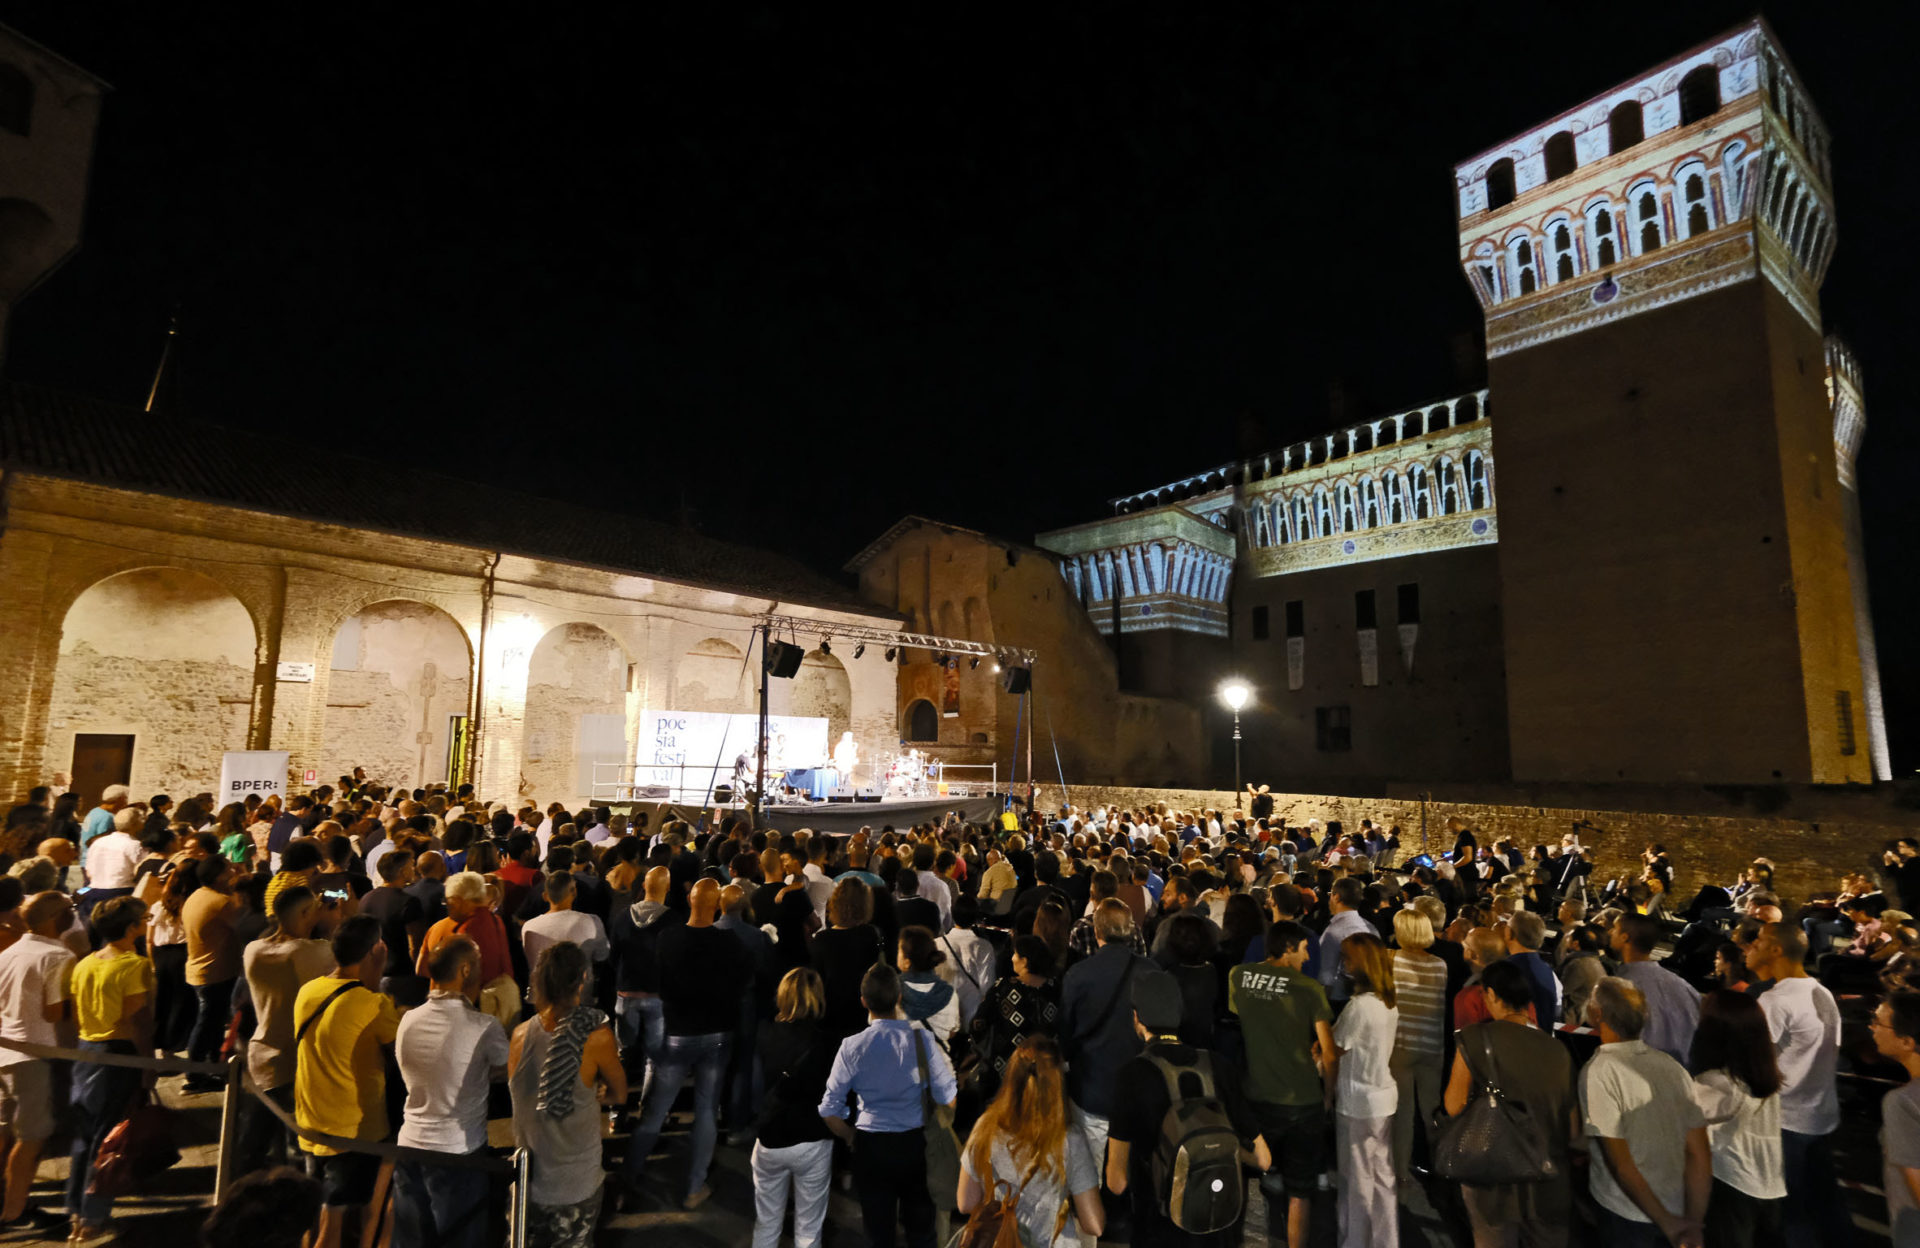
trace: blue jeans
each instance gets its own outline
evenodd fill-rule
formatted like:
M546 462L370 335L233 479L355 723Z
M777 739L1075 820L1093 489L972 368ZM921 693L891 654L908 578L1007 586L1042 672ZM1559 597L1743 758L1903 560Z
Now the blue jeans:
M731 1037L727 1032L701 1035L668 1035L643 1098L641 1123L633 1130L624 1168L627 1184L637 1186L649 1154L657 1144L664 1122L689 1074L694 1078L695 1099L691 1157L685 1195L691 1195L705 1185L717 1137L716 1104L725 1072Z
M636 1047L641 1055L641 1094L644 1103L665 1043L664 1002L660 997L621 997L615 999L616 1034L624 1064L630 1072L634 1068Z
M137 1069L78 1061L73 1064L71 1099L73 1136L66 1196L68 1213L93 1226L106 1222L112 1213L113 1197L90 1193L91 1170L99 1149L109 1132L124 1119L141 1089L142 1072ZM136 1056L135 1046L129 1041L81 1041L77 1045L80 1050Z
M196 1018L188 1043L188 1057L194 1061L218 1061L231 1015L231 998L236 980L230 979L219 983L193 986L197 1002Z
M1781 1132L1784 1176L1787 1190L1784 1212L1785 1242L1792 1248L1848 1248L1852 1241L1852 1219L1845 1206L1836 1177L1831 1135L1806 1135L1785 1129Z
M393 1176L394 1200L393 1248L483 1248L488 1239L489 1197L488 1175L483 1171L405 1161L396 1163Z

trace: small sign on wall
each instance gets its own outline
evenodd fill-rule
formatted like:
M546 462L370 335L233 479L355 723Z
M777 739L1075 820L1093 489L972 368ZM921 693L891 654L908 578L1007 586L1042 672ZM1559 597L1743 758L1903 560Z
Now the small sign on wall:
M243 801L248 794L257 794L264 798L271 795L285 795L289 755L287 751L240 751L223 753L219 793L221 803Z
M317 782L317 769L307 769L304 773L304 783L311 785Z
M312 683L315 672L315 663L281 662L276 665L276 680L280 682L295 683Z

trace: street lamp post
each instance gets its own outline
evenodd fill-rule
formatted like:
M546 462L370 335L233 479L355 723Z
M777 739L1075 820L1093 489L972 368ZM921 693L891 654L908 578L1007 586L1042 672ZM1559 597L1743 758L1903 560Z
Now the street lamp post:
M1239 814L1243 790L1241 770L1241 734L1240 713L1249 698L1249 690L1245 684L1235 680L1224 684L1220 691L1221 699L1233 710L1234 780L1235 812Z

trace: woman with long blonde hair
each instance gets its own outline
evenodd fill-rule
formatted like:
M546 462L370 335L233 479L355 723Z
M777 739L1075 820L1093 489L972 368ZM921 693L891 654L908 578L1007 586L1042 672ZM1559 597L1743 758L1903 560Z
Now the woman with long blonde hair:
M1099 1193L1100 1174L1081 1134L1068 1128L1062 1061L1057 1045L1049 1038L1031 1036L1015 1050L1002 1079L999 1092L977 1121L963 1151L957 1198L957 1210L968 1215L987 1201L1014 1194L1023 1248L1052 1248L1077 1244L1079 1231L1096 1238L1104 1229L1104 1214Z
M1398 1242L1396 1191L1390 1131L1399 1096L1390 1063L1399 1026L1393 952L1374 934L1354 934L1341 941L1342 964L1353 983L1353 995L1334 1023L1334 1078L1340 1238L1341 1248L1361 1248Z
M791 1195L795 1248L818 1248L831 1190L832 1138L818 1110L838 1047L838 1038L825 1029L826 999L822 977L808 966L787 970L776 991L777 1018L759 1029L757 1049L767 1085L754 1126L756 1139L750 1158L756 1209L752 1248L777 1248Z

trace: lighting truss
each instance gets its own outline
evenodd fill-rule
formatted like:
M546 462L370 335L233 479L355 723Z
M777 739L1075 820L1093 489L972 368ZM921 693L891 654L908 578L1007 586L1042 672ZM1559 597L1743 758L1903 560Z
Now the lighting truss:
M985 643L954 638L770 614L758 618L757 625L769 629L772 636L802 636L878 644L888 647L993 658L997 662L1031 667L1037 657L1036 652L1025 648Z

